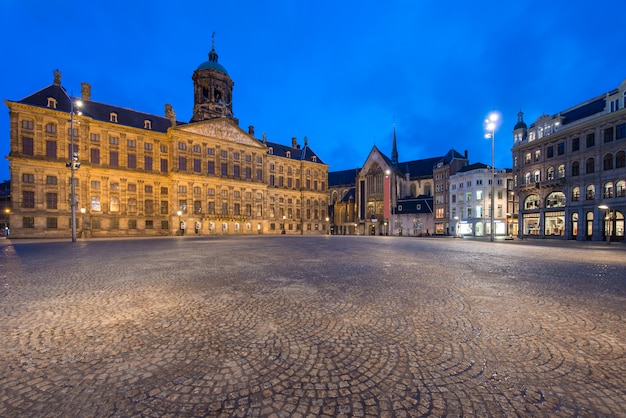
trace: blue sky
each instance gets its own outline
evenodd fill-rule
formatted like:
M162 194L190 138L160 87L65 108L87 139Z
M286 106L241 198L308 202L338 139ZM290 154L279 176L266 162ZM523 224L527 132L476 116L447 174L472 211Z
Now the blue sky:
M290 145L293 136L302 144L303 136L332 171L360 167L374 144L390 156L392 127L395 122L400 161L444 155L450 148L469 151L470 162L491 163L491 142L484 138L483 122L489 111L498 110L503 118L496 135L496 167L511 167L512 130L521 109L528 125L543 113L553 114L617 87L626 77L626 2L622 0L588 1L484 1L480 2L427 0L349 1L175 1L61 1L0 0L0 20L3 30L1 100L19 100L52 83L55 68L63 73L62 85L78 96L82 81L92 84L92 100L162 115L165 102L173 105L179 120L189 121L193 104L192 73L208 57L213 31L219 59L234 80L233 109L243 130L254 124L257 138L265 132L269 140ZM0 115L2 156L9 154L9 120L7 107ZM0 161L0 180L9 178L8 161Z

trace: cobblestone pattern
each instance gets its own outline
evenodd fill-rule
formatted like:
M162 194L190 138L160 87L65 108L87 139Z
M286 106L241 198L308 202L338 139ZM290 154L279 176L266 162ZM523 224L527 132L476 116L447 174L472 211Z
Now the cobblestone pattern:
M543 246L539 244L493 243L447 239L403 239L383 237L252 237L197 239L192 238L34 243L2 241L0 284L0 417L252 416L275 417L534 416L624 416L626 412L626 255L623 246Z

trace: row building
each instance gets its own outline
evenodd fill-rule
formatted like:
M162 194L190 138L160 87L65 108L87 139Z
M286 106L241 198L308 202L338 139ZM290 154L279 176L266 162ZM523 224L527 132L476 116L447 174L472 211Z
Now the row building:
M578 240L603 240L624 241L624 214L626 210L626 79L620 86L606 93L552 115L543 114L529 126L524 122L522 111L518 115L518 120L513 131L514 141L512 149L514 190L519 200L519 236L526 237L556 238Z
M201 63L193 73L193 116L189 122L178 121L171 105L164 105L164 115L153 115L91 100L91 85L83 82L80 99L70 96L62 85L60 72L55 70L52 84L18 101L5 101L10 113L10 148L11 202L7 212L12 237L68 237L72 231L72 196L75 203L75 226L78 236L146 236L192 234L323 234L328 232L328 167L309 145L306 137L301 145L294 138L288 145L255 138L253 126L246 132L239 127L233 112L233 82L213 47L206 62Z

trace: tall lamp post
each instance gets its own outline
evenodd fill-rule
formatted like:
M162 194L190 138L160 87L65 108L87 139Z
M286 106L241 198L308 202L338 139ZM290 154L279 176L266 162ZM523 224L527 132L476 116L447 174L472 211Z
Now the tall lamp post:
M605 214L605 218L604 218L606 222L605 227L605 229L607 237L607 244L610 245L611 233L612 233L611 229L612 223L611 214L609 206L605 204L603 204L598 206L599 209L602 209L606 211Z
M75 172L80 166L80 162L78 162L78 154L75 150L74 143L74 106L81 107L82 103L80 100L75 102L74 97L70 96L70 101L70 162L66 163L66 167L70 169L71 176L70 195L71 219L71 239L74 244L76 241L76 201L75 178Z
M492 158L491 171L491 192L490 229L490 241L494 242L495 224L494 220L495 200L495 134L496 124L499 120L499 116L497 112L491 112L485 122L485 128L487 132L485 137L491 139L491 154Z

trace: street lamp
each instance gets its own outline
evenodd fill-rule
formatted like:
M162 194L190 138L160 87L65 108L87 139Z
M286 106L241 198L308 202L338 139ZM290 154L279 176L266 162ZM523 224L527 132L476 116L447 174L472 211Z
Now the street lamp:
M179 222L179 234L183 235L182 234L182 226L181 221L182 211L178 209L177 214Z
M74 145L74 106L81 107L83 102L79 100L75 101L74 97L70 97L70 153L71 162L66 163L66 167L70 168L71 176L70 196L71 218L71 236L72 242L76 242L76 201L75 178L75 172L80 166L80 162L78 162L78 154L75 150Z
M81 215L81 237L85 237L85 233L84 228L85 227L84 216L86 212L86 208L85 207L81 207L80 209Z
M459 218L458 216L454 216L455 224L455 237L459 238L458 237L460 236L459 229Z
M282 217L283 222L282 225L282 229L281 234L286 234L286 229L285 231L286 223L286 217L284 214Z
M495 133L496 125L499 120L499 114L496 112L491 112L488 117L485 121L485 128L487 132L484 137L491 139L491 152L492 156L491 173L491 199L490 222L491 226L490 235L490 241L494 242L494 232L495 226L494 221L495 199Z
M598 208L606 211L605 220L607 222L606 226L607 238L607 245L610 245L611 231L611 222L610 209L608 205L604 204L598 206Z

